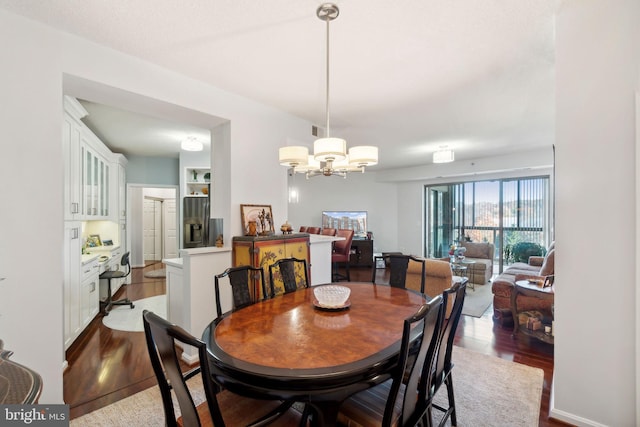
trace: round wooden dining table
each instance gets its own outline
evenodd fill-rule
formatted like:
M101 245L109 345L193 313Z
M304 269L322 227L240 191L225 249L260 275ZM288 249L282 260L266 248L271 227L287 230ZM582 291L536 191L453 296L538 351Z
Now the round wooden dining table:
M349 287L351 291L347 307L339 310L328 310L317 307L312 287L266 300L224 315L211 322L203 332L202 339L207 343L209 362L215 381L235 393L256 398L294 401L308 403L313 408L314 425L335 426L340 403L351 395L388 379L390 370L397 362L404 319L414 314L425 301L425 296L414 291L369 283L341 282L340 285Z

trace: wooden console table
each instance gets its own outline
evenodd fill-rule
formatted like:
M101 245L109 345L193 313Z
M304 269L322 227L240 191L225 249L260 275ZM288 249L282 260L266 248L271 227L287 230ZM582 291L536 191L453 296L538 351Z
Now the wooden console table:
M310 238L308 233L293 233L287 234L264 236L234 236L232 239L232 262L233 266L247 265L254 267L262 267L264 272L267 283L269 279L269 266L280 259L293 257L306 260L309 269L310 259ZM283 290L284 286L281 280L274 278L274 288ZM311 271L307 272L312 282ZM256 292L260 292L256 282ZM267 288L268 290L270 286L268 282Z
M519 324L519 311L517 305L517 299L518 295L522 295L539 299L550 300L553 304L554 296L554 286L544 287L535 283L531 283L527 280L520 280L515 283L514 289L511 294L511 308L514 326L512 337L516 337L517 333L519 332L550 344L554 344L554 338L552 334L545 332L545 326L553 326L548 324L542 324L540 329L536 330L531 330L525 325Z
M350 267L373 267L373 240L367 239L353 239L351 246L351 252L349 264Z

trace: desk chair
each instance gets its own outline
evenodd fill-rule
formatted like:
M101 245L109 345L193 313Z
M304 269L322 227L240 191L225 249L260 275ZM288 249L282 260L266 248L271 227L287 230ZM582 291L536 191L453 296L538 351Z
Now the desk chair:
M129 305L131 309L135 308L133 302L127 297L120 300L112 300L112 294L111 279L119 279L127 277L131 271L129 256L130 256L130 252L123 253L120 263L121 266L126 266L126 272L119 269L117 270L109 270L102 273L99 277L100 279L104 279L108 281L108 289L106 301L101 301L100 304L103 308L103 315L107 316L114 305ZM127 285L125 282L125 292Z

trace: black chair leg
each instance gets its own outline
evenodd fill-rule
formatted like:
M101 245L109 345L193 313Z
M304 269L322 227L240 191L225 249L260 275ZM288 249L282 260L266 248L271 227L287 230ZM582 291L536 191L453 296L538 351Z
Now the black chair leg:
M125 298L120 300L113 300L112 298L111 279L107 279L108 282L107 297L105 301L100 301L100 305L104 307L102 312L103 316L107 316L111 310L114 305L129 305L132 310L135 306L129 298ZM127 286L125 283L123 286Z
M451 424L453 427L457 426L457 419L454 394L452 377L450 372L445 381L447 388L448 400L451 420Z

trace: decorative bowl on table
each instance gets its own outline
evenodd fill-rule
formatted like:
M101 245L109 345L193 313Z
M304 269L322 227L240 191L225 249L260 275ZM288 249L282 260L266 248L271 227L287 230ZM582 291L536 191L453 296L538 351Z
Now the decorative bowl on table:
M336 309L348 307L348 301L350 294L350 288L338 285L326 285L314 287L314 295L317 301L315 305L321 308Z

